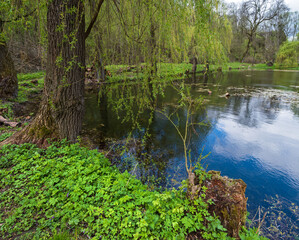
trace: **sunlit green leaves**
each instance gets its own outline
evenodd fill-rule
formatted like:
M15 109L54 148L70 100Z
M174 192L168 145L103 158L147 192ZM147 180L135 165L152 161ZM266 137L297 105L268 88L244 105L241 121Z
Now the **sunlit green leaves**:
M189 201L185 202L180 196L185 196L174 192L159 193L147 191L145 186L127 173L121 174L114 168L109 167L109 162L101 154L81 148L77 145L68 145L64 143L51 145L47 150L39 149L32 145L26 144L19 146L6 146L0 150L2 156L0 161L11 162L12 167L6 168L5 164L1 166L0 174L1 178L1 188L5 190L0 192L0 209L6 209L5 214L1 216L0 236L7 234L12 237L18 232L22 232L30 229L35 226L39 232L48 229L53 230L61 224L66 223L72 228L79 228L90 236L118 236L118 239L128 239L138 235L142 238L148 238L156 236L175 236L182 232L186 233L193 227L193 223L198 220L191 215L187 215ZM184 221L184 227L177 227L175 222L179 223ZM207 211L205 208L198 211Z
M100 153L82 148L78 144L69 145L65 142L54 143L46 149L40 149L30 144L4 146L0 151L0 238L10 238L20 234L30 234L36 238L46 237L67 225L67 231L79 232L81 236L107 239L184 239L188 233L199 230L206 239L227 239L225 231L218 220L207 212L207 205L200 197L192 203L187 199L183 190L165 191L161 193L149 191L140 181L134 178L127 172L121 173L115 168L110 166L110 162Z
M276 63L281 67L288 67L286 68L294 67L298 67L299 48L299 41L291 41L293 42L286 41L286 42L282 44L280 48L278 54L277 52Z

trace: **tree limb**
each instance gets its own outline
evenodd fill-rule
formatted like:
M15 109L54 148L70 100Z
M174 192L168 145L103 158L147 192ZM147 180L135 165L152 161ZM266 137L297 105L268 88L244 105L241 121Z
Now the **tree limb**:
M105 0L99 0L99 3L95 13L85 33L85 38L86 40L89 35L91 31L91 30L95 23L99 13L101 7L104 1Z

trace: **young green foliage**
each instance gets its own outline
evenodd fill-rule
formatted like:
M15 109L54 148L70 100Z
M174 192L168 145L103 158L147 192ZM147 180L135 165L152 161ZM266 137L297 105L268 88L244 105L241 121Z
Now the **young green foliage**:
M280 48L276 58L276 63L281 67L286 67L291 68L298 67L299 49L299 41L291 41L293 42L286 41Z
M49 237L50 233L67 225L70 230L78 229L82 236L106 239L184 239L188 233L196 231L202 232L206 239L218 239L226 236L225 231L218 220L207 212L207 205L202 198L197 198L193 204L185 197L185 192L181 190L172 190L161 193L148 191L146 186L126 172L121 174L116 168L110 166L110 162L95 150L91 151L84 148L80 148L78 144L70 145L63 142L53 144L47 149L40 149L30 144L24 144L20 146L12 145L3 147L0 151L0 177L1 181L0 202L0 238L9 238L29 234L41 237Z

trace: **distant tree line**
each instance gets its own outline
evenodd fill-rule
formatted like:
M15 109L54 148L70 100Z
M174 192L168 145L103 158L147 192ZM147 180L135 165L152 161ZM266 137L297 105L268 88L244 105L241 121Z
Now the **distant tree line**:
M229 54L230 61L237 61L254 63L263 62L274 62L280 47L285 41L296 41L296 36L298 32L299 16L299 12L290 12L283 0L247 0L238 5L233 3L228 5L227 13L231 23L233 35L231 45L231 50Z

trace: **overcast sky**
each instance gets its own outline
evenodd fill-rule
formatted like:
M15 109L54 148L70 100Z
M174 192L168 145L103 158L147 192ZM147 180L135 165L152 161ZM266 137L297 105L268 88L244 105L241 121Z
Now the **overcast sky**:
M286 5L290 8L290 11L295 12L293 11L298 11L299 13L299 0L285 0ZM227 3L232 2L236 3L240 3L244 0L225 0Z

